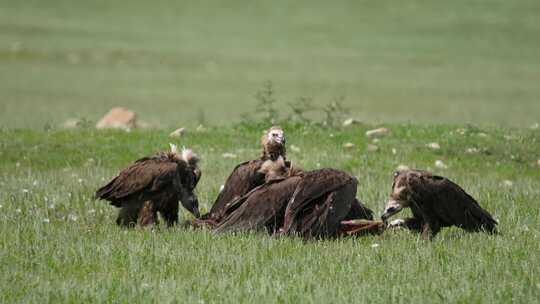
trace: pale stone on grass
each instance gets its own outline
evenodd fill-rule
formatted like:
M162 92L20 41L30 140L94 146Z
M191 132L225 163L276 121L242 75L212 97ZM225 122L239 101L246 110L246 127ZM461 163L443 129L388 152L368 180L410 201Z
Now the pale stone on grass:
M401 164L395 169L398 171L405 171L410 170L410 167L406 165Z
M505 180L502 182L503 186L510 188L513 187L513 182L509 180Z
M183 128L179 128L175 130L169 134L169 137L180 137L184 135L186 131L186 129L182 127Z
M477 154L481 151L477 148L473 147L471 148L467 148L465 151L466 154Z
M440 143L434 142L430 143L427 146L431 149L436 150L440 150L441 148L439 144Z
M436 160L435 162L435 166L438 168L442 169L446 169L449 167L441 160Z
M370 130L366 132L366 136L371 139L376 138L382 137L388 135L390 131L389 130L389 129L382 127L384 128L381 128Z
M222 156L224 158L230 159L234 159L237 158L237 155L232 153L223 153Z
M80 119L74 118L69 118L71 119L67 119L61 126L62 128L71 129L78 128L82 126L82 122Z
M136 127L137 116L135 112L122 107L115 107L110 110L96 125L96 129L103 129L112 128L128 130L132 128Z
M205 128L202 124L200 125L196 128L197 133L198 132L206 132L207 130L206 126Z
M372 144L368 144L367 147L367 151L370 152L374 152L378 151L379 147L378 149L378 146Z
M353 125L359 124L360 122L359 120L352 118L348 118L350 119L346 119L343 123L343 126L346 127Z
M343 143L343 148L348 149L353 149L355 146L355 144L349 142L344 144Z

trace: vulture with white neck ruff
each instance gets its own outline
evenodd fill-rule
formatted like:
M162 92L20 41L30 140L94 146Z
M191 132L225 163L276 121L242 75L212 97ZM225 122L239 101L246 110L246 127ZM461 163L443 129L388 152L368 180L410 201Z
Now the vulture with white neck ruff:
M391 198L387 205L381 218L385 222L393 215L408 207L412 210L413 217L394 221L389 224L390 228L402 226L415 231L421 232L424 239L431 239L439 232L442 227L456 226L469 231L484 231L490 233L496 233L497 221L485 210L481 208L477 201L459 186L446 178L434 175L426 171L416 170L405 170L394 173Z
M178 222L179 200L186 209L196 217L200 216L198 208L198 200L194 190L201 176L201 172L198 166L199 159L190 149L179 152L176 146L171 144L171 151L159 153L153 156L139 159L122 171L106 185L97 190L95 196L100 199L109 201L114 206L120 208L119 214L116 223L122 226L144 226L156 224L158 211L169 226L173 225Z
M247 193L258 186L264 184L265 180L265 174L260 171L263 165L267 161L276 161L281 157L287 169L292 169L291 163L286 160L286 149L285 145L286 141L283 129L277 126L273 126L269 130L265 131L261 139L262 153L260 158L242 163L236 166L227 179L222 189L212 207L210 211L201 218L210 223L215 224L222 220L225 215L233 211L230 207L230 203Z

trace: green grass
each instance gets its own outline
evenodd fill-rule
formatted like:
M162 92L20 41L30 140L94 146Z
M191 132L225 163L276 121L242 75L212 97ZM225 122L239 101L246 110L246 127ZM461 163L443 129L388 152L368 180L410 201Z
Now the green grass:
M161 228L153 231L120 229L114 224L115 210L106 203L91 199L95 189L136 158L166 148L169 141L166 131L100 132L88 129L74 131L58 130L47 131L2 129L0 137L0 302L131 302L184 302L188 303L225 302L413 303L535 303L540 297L538 253L540 249L540 231L538 227L540 191L540 169L534 166L540 150L539 130L465 127L463 136L456 125L418 126L403 124L389 124L392 134L377 143L380 150L374 153L366 152L367 140L363 134L371 125L341 130L322 129L311 127L285 126L289 143L300 148L300 152L290 151L289 158L308 169L330 166L346 170L360 179L359 197L379 215L389 194L392 172L400 164L421 168L429 168L458 182L500 221L501 235L469 234L454 228L445 230L432 242L421 241L417 235L404 231L396 231L377 236L329 241L307 242L291 238L274 238L259 234L213 235L209 232ZM191 147L202 155L203 178L197 187L202 209L208 210L221 184L236 163L258 156L257 142L260 127L231 127L188 133L178 144ZM434 160L443 160L450 168L442 170L434 167ZM441 146L441 150L431 150L425 145L436 140ZM237 154L239 159L225 159L220 156L227 151ZM465 149L473 147L482 150L480 154L464 154ZM356 149L346 150L341 146L347 142L356 143ZM504 180L512 180L513 186L504 186Z
M394 1L268 1L134 1L0 0L0 126L41 128L46 124L56 125L71 117L82 117L95 121L113 106L124 105L138 112L143 120L162 126L196 125L202 112L208 124L225 124L239 119L239 112L252 108L254 92L268 79L276 84L281 106L300 96L314 97L317 104L323 104L338 96L345 96L352 115L368 122L396 122L500 124L514 126L529 126L540 118L540 23L537 18L540 2L535 0L455 1L409 1L399 4Z

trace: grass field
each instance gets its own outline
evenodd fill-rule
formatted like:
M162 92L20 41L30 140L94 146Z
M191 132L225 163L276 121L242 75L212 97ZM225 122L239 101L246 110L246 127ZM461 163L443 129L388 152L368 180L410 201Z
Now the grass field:
M0 272L0 302L113 302L117 303L170 302L203 303L213 302L344 303L535 303L540 297L538 253L540 249L540 231L538 227L540 191L540 169L534 166L540 150L539 130L465 127L452 125L422 126L389 124L392 134L378 142L379 152L366 152L365 130L374 126L364 125L342 130L295 126L285 126L289 143L298 147L300 152L290 151L289 158L308 169L331 166L345 170L360 178L359 197L379 215L389 194L392 172L400 164L421 168L428 168L455 180L480 201L500 222L501 235L469 234L455 228L443 230L433 242L421 241L417 235L404 231L392 231L379 236L306 243L298 239L270 237L256 234L214 235L208 232L181 229L123 230L114 225L115 209L91 198L95 189L136 158L166 148L169 141L166 131L103 132L87 129L73 131L59 130L42 131L2 129L0 133ZM258 156L257 141L260 134L260 126L242 127L229 126L200 133L191 132L177 143L194 149L202 155L203 178L197 187L202 209L208 210L221 184L236 163ZM443 160L448 166L447 170L434 167L435 160ZM439 142L441 150L433 150L425 146L431 142ZM238 154L238 159L227 159L220 156L226 152ZM346 142L356 143L356 148L348 150L341 147ZM479 154L464 153L469 148L478 148Z
M537 204L540 200L540 130L528 127L540 121L540 0L376 1L170 1L133 1L0 0L0 303L105 303L238 303L538 303L540 298L540 211ZM223 182L237 163L259 156L258 141L268 109L256 117L241 115L254 112L260 101L253 97L271 80L289 146L289 158L306 169L336 167L359 177L358 197L380 216L390 191L392 172L400 165L431 170L455 180L499 220L501 235L469 234L455 228L445 230L430 243L407 231L391 231L379 236L313 242L255 234L221 235L181 228L147 230L118 228L114 223L117 211L106 203L93 200L93 192L134 159L168 148L169 132L178 127L188 127L187 135L173 141L201 154L203 176L197 190L202 210L209 210ZM136 111L141 119L157 128L127 131L96 131L89 127L113 106L124 106ZM311 121L322 122L323 107L342 96L347 112L329 111L337 124L296 124L300 116L288 120L291 102L301 106L300 97L312 98L317 111L309 112ZM365 130L380 126L389 127L391 134L376 144L365 138ZM83 118L82 128L69 130L58 127L68 118ZM350 116L363 122L344 129L334 127ZM378 152L368 152L367 144L378 145ZM237 159L223 158L223 153L235 153ZM440 143L440 150L428 148L431 142ZM437 159L447 165L445 169L434 166ZM343 148L345 143L354 143L353 149Z
M353 115L367 122L471 123L486 125L528 126L538 121L540 114L540 25L538 18L540 2L536 0L452 1L427 1L415 0L397 4L393 1L268 1L135 1L0 0L0 127L40 128L47 124L56 125L71 117L81 117L95 121L113 106L122 105L137 111L143 120L162 126L194 125L203 120L209 124L225 124L237 120L242 109L252 107L254 93L267 79L275 82L281 106L301 96L312 97L320 105L342 95Z

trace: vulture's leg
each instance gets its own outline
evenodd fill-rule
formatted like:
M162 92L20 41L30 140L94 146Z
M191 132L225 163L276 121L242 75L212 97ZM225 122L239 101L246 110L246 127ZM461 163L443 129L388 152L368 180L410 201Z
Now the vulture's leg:
M152 201L145 201L143 204L142 208L139 210L137 224L142 227L149 226L157 224L157 211L155 205Z
M179 215L178 217L179 210L179 206L178 201L174 200L170 200L165 206L165 208L160 209L160 213L165 221L168 227L174 226L174 225L178 223Z
M440 230L440 226L438 222L434 221L426 221L423 226L422 237L425 240L432 240L435 236Z
M121 226L130 227L134 227L137 223L138 214L139 210L138 206L124 206L120 208L117 219L116 220L117 225Z

